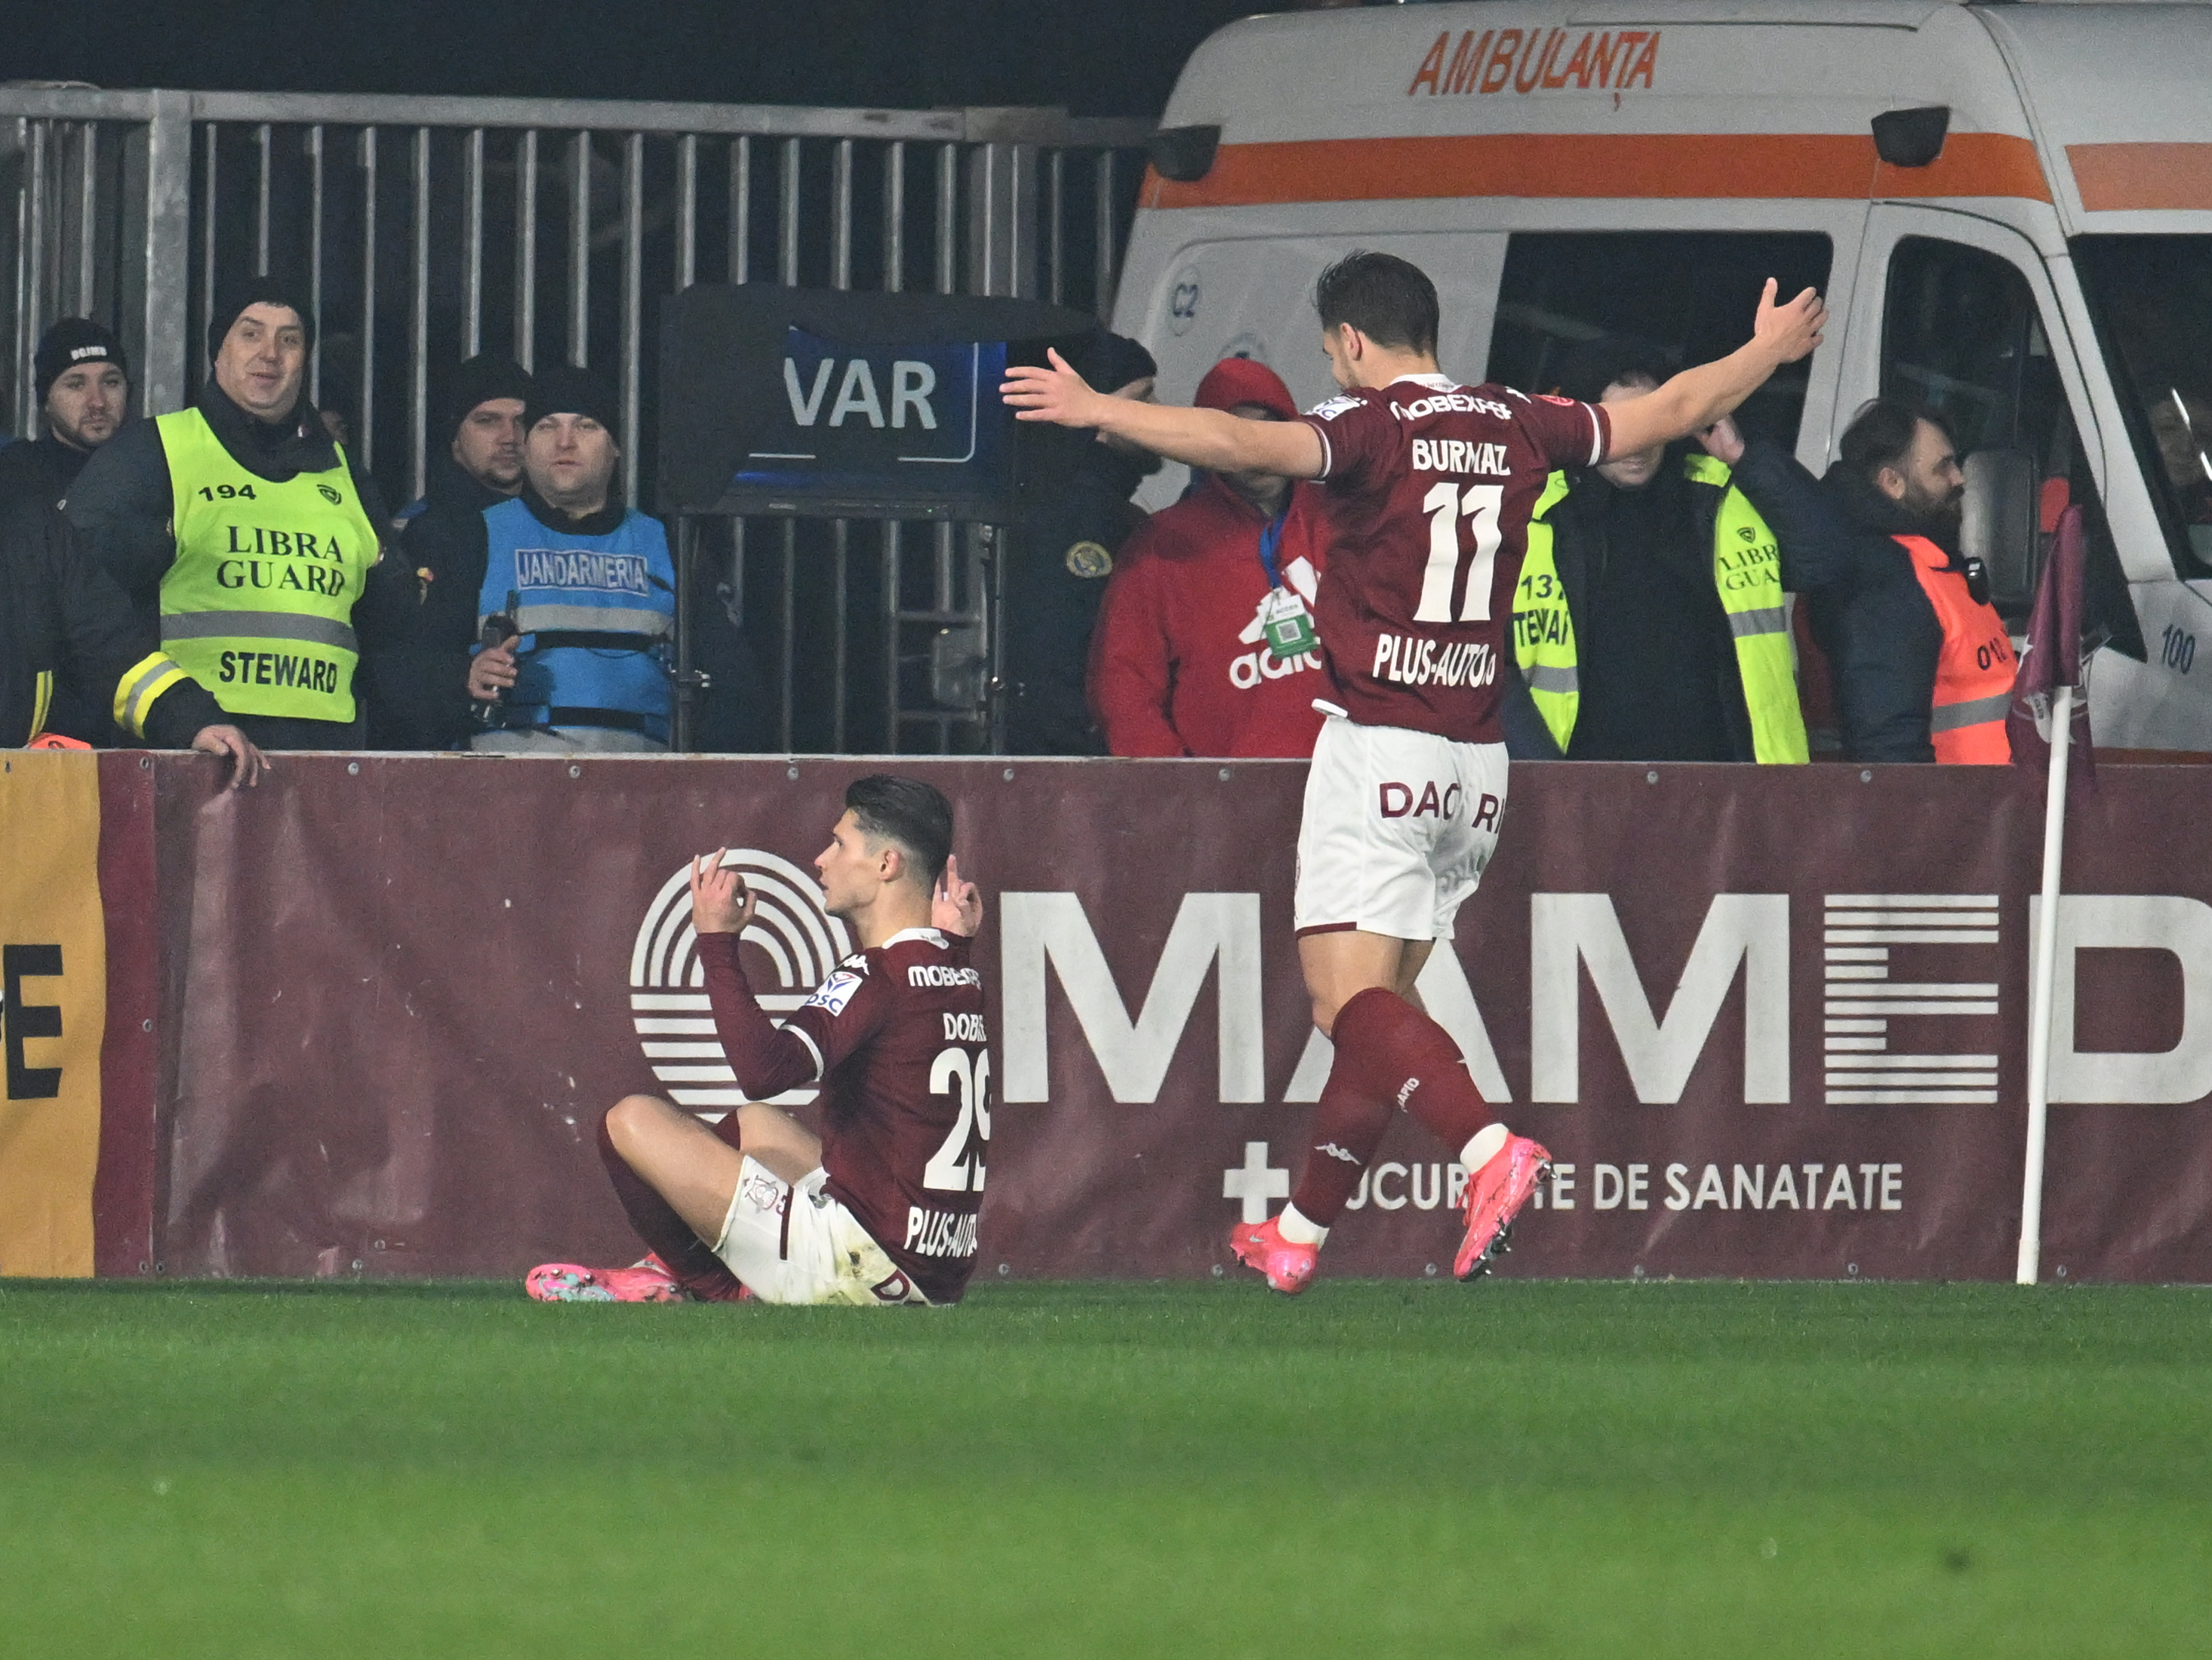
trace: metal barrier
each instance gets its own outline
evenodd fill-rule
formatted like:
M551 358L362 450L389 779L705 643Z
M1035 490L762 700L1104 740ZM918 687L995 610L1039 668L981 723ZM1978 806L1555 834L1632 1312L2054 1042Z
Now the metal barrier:
M0 395L18 433L37 429L32 353L54 317L90 315L116 327L131 354L139 413L162 413L191 401L207 368L202 341L220 289L246 275L273 275L299 286L319 317L310 396L337 416L394 504L422 494L443 369L482 350L508 350L526 367L560 359L602 370L620 392L629 503L653 473L659 302L696 280L1040 297L1109 315L1121 243L1143 169L1133 154L1151 125L1021 108L905 110L0 87L0 191L13 192L14 213L0 212L0 277L9 288ZM951 527L739 521L721 556L723 601L776 666L779 748L941 750L984 747L983 602L980 551Z

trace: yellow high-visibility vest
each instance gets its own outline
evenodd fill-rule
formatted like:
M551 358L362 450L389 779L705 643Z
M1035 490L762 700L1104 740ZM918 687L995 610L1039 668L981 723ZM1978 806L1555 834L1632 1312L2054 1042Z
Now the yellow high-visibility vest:
M1694 453L1684 459L1685 476L1693 483L1721 493L1714 525L1713 581L1732 635L1752 730L1754 756L1759 763L1806 763L1810 754L1798 699L1777 538L1739 489L1731 484L1729 469L1715 457ZM1514 641L1517 663L1546 726L1564 755L1572 738L1579 708L1578 666L1572 621L1555 560L1553 528L1546 517L1570 492L1564 472L1552 474L1534 510L1515 604Z
M351 616L378 553L378 540L340 450L337 467L276 483L250 472L228 453L198 409L161 416L156 422L171 475L176 556L160 590L161 643L168 658L206 688L228 712L348 722L356 717L352 684L359 652Z

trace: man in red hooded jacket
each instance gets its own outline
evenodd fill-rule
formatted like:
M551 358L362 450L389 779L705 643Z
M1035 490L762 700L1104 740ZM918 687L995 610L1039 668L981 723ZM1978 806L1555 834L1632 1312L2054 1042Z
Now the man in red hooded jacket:
M1202 473L1188 497L1151 518L1127 542L1106 589L1093 638L1088 678L1089 699L1113 755L1126 757L1306 757L1323 720L1311 701L1328 692L1317 655L1290 613L1311 609L1328 545L1317 487L1267 473ZM1291 420L1298 413L1285 385L1270 368L1248 358L1228 358L1212 367L1197 388L1195 404L1260 421ZM1264 612L1285 616L1271 637Z

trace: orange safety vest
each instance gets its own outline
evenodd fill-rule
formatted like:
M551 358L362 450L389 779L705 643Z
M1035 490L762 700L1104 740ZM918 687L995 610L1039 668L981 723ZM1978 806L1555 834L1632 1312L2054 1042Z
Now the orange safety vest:
M1911 556L1914 572L1942 630L1942 642L1937 662L1930 724L1936 760L1942 763L2004 764L2011 760L2006 723L2017 672L2017 661L2007 629L1993 606L1972 600L1964 573L1952 569L1948 554L1926 538L1902 535L1894 538Z

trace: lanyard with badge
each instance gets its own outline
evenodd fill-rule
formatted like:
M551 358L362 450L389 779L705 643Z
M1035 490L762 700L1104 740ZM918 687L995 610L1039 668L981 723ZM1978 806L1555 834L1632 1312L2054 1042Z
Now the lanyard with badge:
M1316 649L1319 642L1312 618L1301 595L1284 584L1278 562L1278 548L1290 508L1288 503L1261 532L1259 539L1259 556L1270 589L1259 606L1259 617L1270 654L1278 662L1287 662Z

